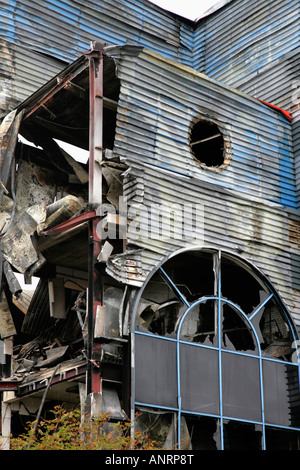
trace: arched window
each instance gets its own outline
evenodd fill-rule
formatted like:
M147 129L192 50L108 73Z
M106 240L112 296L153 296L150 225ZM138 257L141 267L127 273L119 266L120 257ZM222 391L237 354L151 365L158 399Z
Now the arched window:
M296 334L291 320L277 293L261 273L247 263L229 254L218 251L209 250L198 252L185 252L171 258L158 269L143 289L136 309L134 331L134 406L141 414L136 423L162 444L168 446L179 443L181 449L296 449L300 430L299 365Z

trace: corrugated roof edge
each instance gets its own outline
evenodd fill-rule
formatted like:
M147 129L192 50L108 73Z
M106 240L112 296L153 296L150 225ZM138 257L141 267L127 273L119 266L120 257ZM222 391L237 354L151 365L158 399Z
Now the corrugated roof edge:
M289 112L277 106L262 100L239 90L233 87L228 86L221 83L207 75L194 69L191 66L176 62L172 59L167 58L156 52L141 46L127 45L117 45L113 46L108 46L104 48L107 55L113 57L114 55L113 51L121 50L126 51L131 56L133 52L137 55L142 52L161 60L169 64L190 72L197 75L202 77L206 80L212 83L217 84L222 87L227 89L240 95L244 95L246 98L256 100L269 107L283 114L288 120L290 122L292 121L292 117Z

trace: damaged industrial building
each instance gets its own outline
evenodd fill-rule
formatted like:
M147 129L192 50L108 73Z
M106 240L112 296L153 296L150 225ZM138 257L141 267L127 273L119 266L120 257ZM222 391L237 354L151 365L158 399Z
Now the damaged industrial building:
M131 419L134 427L143 431L165 449L178 446L181 450L299 449L300 413L299 363L300 294L299 129L299 7L297 1L267 1L225 0L194 22L162 9L147 0L87 1L64 0L42 1L4 1L0 18L3 32L1 37L0 212L1 297L0 302L0 373L2 449L9 449L9 437L22 433L27 422L48 414L57 403L69 409L88 406L91 414L109 413L112 421ZM28 288L33 278L38 282L33 290Z

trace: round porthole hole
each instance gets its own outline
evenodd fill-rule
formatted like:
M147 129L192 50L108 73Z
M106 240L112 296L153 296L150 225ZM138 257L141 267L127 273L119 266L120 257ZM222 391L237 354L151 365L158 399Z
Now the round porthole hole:
M223 136L217 124L203 120L198 120L192 127L190 137L190 145L191 151L197 163L204 168L213 169L222 167L225 163L225 145Z

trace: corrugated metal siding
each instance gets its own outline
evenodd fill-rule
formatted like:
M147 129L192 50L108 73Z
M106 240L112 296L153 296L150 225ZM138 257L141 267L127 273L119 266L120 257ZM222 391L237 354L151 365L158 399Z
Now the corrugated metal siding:
M1 112L5 114L15 107L59 72L63 68L62 62L50 57L44 56L36 52L23 47L19 48L16 44L0 39L0 76L1 84L0 107ZM41 68L41 61L43 65Z
M154 204L161 205L165 203L184 206L188 202L196 203L203 206L204 213L203 225L204 232L202 241L200 230L198 238L191 242L174 238L166 239L147 238L143 236L138 239L135 231L131 231L129 226L128 237L129 246L134 246L136 251L116 257L108 265L108 272L120 281L135 285L141 285L151 270L167 256L179 249L196 246L200 249L204 247L212 247L231 252L242 256L261 270L278 290L298 326L300 326L300 264L296 252L298 248L290 236L291 232L288 214L280 209L264 204L257 198L237 197L235 193L225 191L212 185L204 184L198 180L189 180L179 176L175 179L172 174L150 167L131 162L131 178L138 181L143 175L147 175L143 199L143 205L148 208ZM129 205L135 202L135 198L131 199L132 194L125 192ZM127 261L134 271L127 271L124 267ZM299 219L293 225L299 230ZM148 222L140 218L141 224ZM194 217L192 225L196 226L196 221Z
M291 63L290 53L299 46L300 18L300 8L298 0L277 0L270 2L262 0L251 2L243 0L231 1L226 7L201 21L198 26L199 34L203 35L203 28L205 32L205 68L201 69L209 76L234 87L239 87L243 83L242 89L248 93L253 93L253 82L256 86L256 92L259 98L267 100L266 95L272 99L276 98L276 102L283 107L289 102L285 92L281 99L281 93L276 96L276 89L281 86L285 80L289 80L289 87L292 80L299 78L299 69ZM275 73L270 82L270 74L262 71L269 66L273 66ZM279 74L284 70L283 76Z
M205 23L201 22L199 27L195 27L194 36L194 41L193 62L192 67L196 70L202 73L205 73L205 56L206 34L206 27Z
M299 243L300 219L296 212L291 209L286 211L281 205L286 203L295 204L295 186L293 180L293 160L291 144L291 125L282 114L242 94L224 87L186 67L180 66L146 51L141 52L139 57L127 55L123 47L122 59L117 63L121 81L121 91L116 139L114 153L127 163L130 169L125 178L124 191L128 204L136 209L137 219L128 217L128 251L114 257L108 263L107 272L120 281L137 286L142 285L150 271L167 256L179 249L195 246L216 248L241 255L260 269L278 290L298 326L300 326L300 265L297 252ZM227 170L218 174L202 171L197 167L188 149L188 133L191 119L198 114L212 116L223 125L230 138L232 149L232 161ZM194 211L192 225L197 235L193 240L181 236L180 226L175 223L175 235L166 238L153 235L147 230L139 235L138 227L149 228L151 207L164 205L175 206L198 205L203 208L203 224L198 226ZM116 58L121 55L119 49L109 51Z
M293 115L293 139L294 151L295 160L296 182L296 186L298 189L298 196L300 193L300 96L298 100L298 107L295 106L296 109L294 110ZM300 87L300 82L299 84L299 89Z
M0 5L0 61L0 83L2 90L0 105L0 113L4 114L11 110L64 68L66 64L73 61L90 47L90 42L94 40L113 45L126 44L141 45L154 50L171 58L188 64L192 62L194 28L192 22L183 20L161 9L147 0L110 0L81 2L70 0L3 0Z
M299 85L300 75L299 77L300 71L299 65L300 61L300 46L284 56L262 68L260 70L248 75L234 85L235 87L244 92L280 107L290 111L293 105L293 90Z
M122 82L115 151L122 157L134 159L172 172L175 178L178 174L223 186L294 208L297 206L291 127L290 122L279 112L274 110L254 99L223 86L192 70L146 51L138 57L128 57L118 65ZM232 162L223 172L203 170L194 159L189 149L189 135L192 121L198 117L209 117L216 121L224 134L228 151L228 156L232 158Z
M72 61L79 55L82 50L87 50L90 42L94 40L100 41L110 44L132 44L146 46L154 50L179 60L186 55L186 60L190 60L189 56L192 50L192 24L188 21L181 21L173 14L165 11L145 0L104 0L100 2L92 1L81 2L69 0L3 0L0 10L0 20L2 28L2 37L10 41L25 45L30 48L63 60Z
M273 2L262 1L251 3L244 0L233 0L219 10L196 23L191 22L161 9L147 0L113 0L80 2L72 0L2 0L0 7L1 38L6 42L25 47L22 51L24 61L30 62L32 53L40 52L45 55L40 57L43 67L32 67L33 83L41 78L41 70L47 68L50 58L70 62L76 59L83 50L87 50L91 41L96 40L112 45L140 45L206 74L217 80L285 108L290 105L290 88L292 81L298 77L298 69L297 58L290 54L299 44L299 6L297 1L277 0ZM23 87L32 90L30 78L25 74Z

